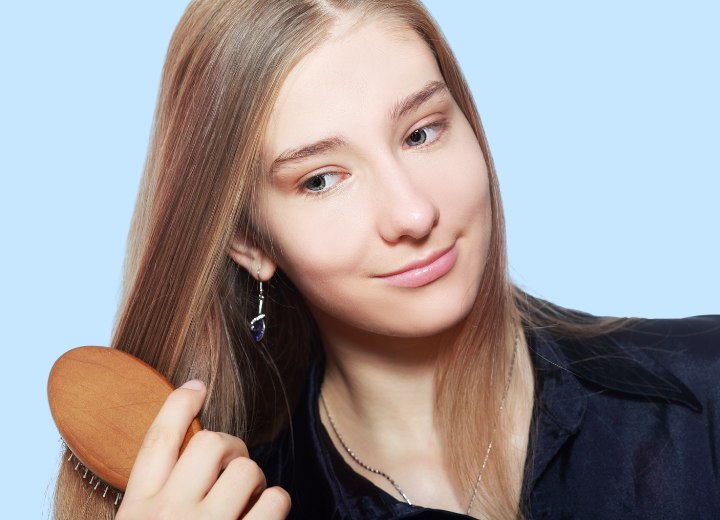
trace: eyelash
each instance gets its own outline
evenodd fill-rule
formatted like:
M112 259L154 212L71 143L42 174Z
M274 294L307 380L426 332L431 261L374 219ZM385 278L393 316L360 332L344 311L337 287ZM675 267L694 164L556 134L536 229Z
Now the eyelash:
M432 145L441 138L448 125L447 120L441 120L428 124L426 124L420 127L413 129L407 136L403 143L407 145L411 148L424 148ZM407 144L412 135L419 131L435 130L439 134L434 138L428 141L428 138L420 144L414 146Z
M408 134L402 143L407 144L407 142L414 133L421 131L433 130L439 133L428 142L427 136L423 142L415 146L407 145L411 148L423 148L431 146L439 140L448 126L447 120L440 120L414 129ZM342 179L338 179L334 184L327 188L320 190L312 190L308 189L308 185L313 181L333 175L339 177L347 176L347 174L333 171L328 171L314 175L301 183L300 188L303 194L313 197L323 196L331 191L337 182L341 182Z
M303 193L308 196L321 196L327 193L332 190L334 185L342 179L338 179L331 187L316 191L308 189L308 185L315 180L327 177L333 175L338 177L342 177L348 175L340 172L331 171L327 171L314 175L308 179L302 182L300 188Z

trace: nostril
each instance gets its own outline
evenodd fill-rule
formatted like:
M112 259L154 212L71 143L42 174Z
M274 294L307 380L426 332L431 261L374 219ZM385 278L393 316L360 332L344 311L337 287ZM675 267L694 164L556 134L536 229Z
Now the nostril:
M389 214L383 221L381 225L383 237L389 241L396 241L404 237L409 237L418 240L422 239L429 235L439 220L439 211L437 207L431 200L427 199L424 200L416 199L412 201L393 202L388 210Z

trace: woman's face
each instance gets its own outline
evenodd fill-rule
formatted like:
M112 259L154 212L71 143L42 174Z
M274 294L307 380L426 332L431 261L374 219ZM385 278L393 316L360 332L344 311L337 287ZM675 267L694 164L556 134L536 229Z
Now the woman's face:
M437 334L465 318L476 296L487 253L491 224L488 176L485 160L472 129L446 88L432 52L413 31L394 28L380 22L368 22L336 34L297 65L283 85L264 139L264 159L270 180L263 188L260 211L274 246L275 261L301 291L322 330L340 333L357 329L390 336L415 337Z

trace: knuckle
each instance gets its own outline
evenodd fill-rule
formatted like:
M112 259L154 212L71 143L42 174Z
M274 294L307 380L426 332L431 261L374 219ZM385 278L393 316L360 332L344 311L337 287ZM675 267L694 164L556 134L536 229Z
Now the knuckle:
M196 433L190 440L188 448L200 450L204 453L207 459L217 459L222 457L225 447L223 439L223 435L217 432L207 430L203 430Z
M208 448L218 444L222 443L222 434L214 431L206 430L202 430L193 435L189 442L201 446L204 448Z
M291 499L289 493L282 488L277 486L266 489L262 494L262 498L267 506L268 512L279 515L285 515L290 511L291 505Z
M238 457L231 460L228 464L225 471L230 471L246 482L255 484L257 488L264 489L266 485L266 481L264 473L255 461L246 457Z
M195 449L199 449L208 454L208 457L215 457L224 459L228 459L229 455L234 456L240 455L247 456L248 452L245 443L238 438L225 433L207 430L202 430L194 435L190 440L190 445Z
M244 441L237 437L233 436L228 436L231 447L233 452L241 454L242 457L249 458L249 453L246 445Z
M246 443L241 439L237 437L233 437L233 442L235 442L238 449L245 457L249 457L249 452Z

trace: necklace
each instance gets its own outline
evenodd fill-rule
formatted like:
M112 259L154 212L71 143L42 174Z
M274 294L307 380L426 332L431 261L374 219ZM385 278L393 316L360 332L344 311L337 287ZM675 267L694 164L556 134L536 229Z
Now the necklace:
M413 505L411 501L397 482L386 473L363 462L348 445L340 433L325 401L322 389L320 390L320 400L335 435L340 443L352 460L365 470L384 478L393 486L407 504ZM482 481L482 477L492 450L493 440L497 426L497 421L491 433L490 440L485 451L483 461L473 488L466 512L469 515L475 500L479 488ZM519 336L518 332L515 337L513 351L510 365L506 382L498 411L498 419L504 409L513 375L518 346Z

